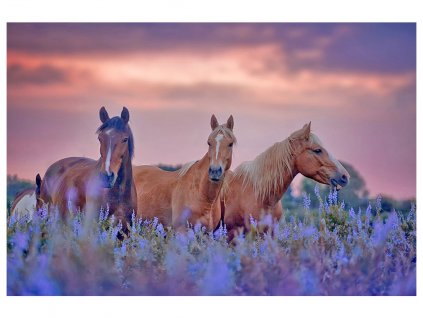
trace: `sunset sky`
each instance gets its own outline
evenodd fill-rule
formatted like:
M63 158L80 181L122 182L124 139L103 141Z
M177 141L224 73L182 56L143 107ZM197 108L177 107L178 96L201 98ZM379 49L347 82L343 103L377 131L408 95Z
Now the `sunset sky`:
M416 197L416 24L297 24L88 24L7 24L7 112L8 116L7 155L8 173L33 180L37 171L43 175L48 166L58 159L71 156L99 157L99 146L95 131L100 124L97 110L104 105L112 116L120 114L123 105L129 108L131 127L135 137L135 164L182 163L201 158L207 150L207 138L210 132L210 118L213 112L222 123L232 114L235 121L234 131L239 143L234 150L233 168L243 161L250 160L277 141L285 139L290 133L311 121L313 130L335 157L353 165L364 178L372 195L380 193L399 198Z

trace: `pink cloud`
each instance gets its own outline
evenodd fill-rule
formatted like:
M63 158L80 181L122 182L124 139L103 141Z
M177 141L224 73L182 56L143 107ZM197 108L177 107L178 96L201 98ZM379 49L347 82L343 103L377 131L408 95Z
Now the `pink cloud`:
M176 49L171 52L157 50L117 54L33 55L9 51L8 112L10 116L8 131L8 171L30 178L37 172L43 172L49 164L61 157L79 155L98 158L98 147L94 132L98 124L97 112L99 107L105 105L117 114L124 104L131 110L131 122L136 139L136 163L154 164L161 162L176 164L198 159L204 154L210 114L215 113L221 121L233 114L235 118L235 129L239 142L234 156L233 167L245 160L250 160L273 143L283 139L307 122L312 121L314 130L337 157L355 165L365 177L373 193L384 192L406 196L414 193L413 176L415 172L415 106L414 102L415 72L381 73L365 71L331 71L307 67L292 69L290 63L321 58L328 43L321 37L321 46L311 50L300 50L290 56L282 45L270 44L233 46L208 52L204 50ZM391 182L388 172L392 170L405 177ZM250 28L240 28L230 31L249 37ZM397 101L406 94L410 95L404 104Z

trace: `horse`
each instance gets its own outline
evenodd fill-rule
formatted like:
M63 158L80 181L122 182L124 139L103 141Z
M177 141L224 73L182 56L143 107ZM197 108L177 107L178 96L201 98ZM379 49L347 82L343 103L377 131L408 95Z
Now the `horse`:
M101 107L99 114L101 125L96 131L100 145L100 158L96 160L83 157L71 157L62 159L52 164L45 173L41 186L40 196L43 201L53 207L57 207L62 216L85 209L85 214L91 218L99 214L101 208L109 208L109 215L114 214L122 223L124 230L126 230L126 222L130 222L132 213L137 211L136 200L136 190L132 176L132 160L134 153L134 139L129 124L129 110L124 106L120 116L110 118L105 108Z
M140 217L150 219L156 217L165 227L172 226L180 231L187 223L192 224L200 223L210 231L215 229L221 218L221 193L224 186L226 172L230 169L232 158L232 152L233 146L236 142L236 138L233 132L234 122L232 114L224 125L220 125L213 114L210 123L212 131L207 140L208 150L202 159L188 163L177 171L169 172L153 166L146 165L134 167L134 178L137 190L137 197L138 213Z
M311 132L311 122L301 129L294 132L286 139L276 143L258 156L252 161L242 162L228 177L228 186L224 194L225 204L224 221L231 238L237 229L243 228L248 231L250 227L250 216L258 220L270 214L274 221L278 221L283 215L281 200L283 195L294 178L299 173L320 183L332 186L338 190L347 185L350 177L346 170L328 151L316 135Z
M31 218L34 212L39 210L42 207L43 203L40 197L40 189L42 180L39 174L37 174L35 179L36 181L36 185L35 189L33 188L26 189L18 193L12 203L10 210L10 216L14 215L21 216L28 213L29 217Z

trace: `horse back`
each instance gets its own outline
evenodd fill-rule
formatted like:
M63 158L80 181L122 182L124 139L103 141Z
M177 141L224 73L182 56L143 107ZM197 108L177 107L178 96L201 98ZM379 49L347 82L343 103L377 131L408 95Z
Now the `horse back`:
M133 177L136 189L137 197L138 216L146 219L150 219L157 217L164 226L170 226L172 223L172 193L178 178L178 172L165 171L157 167L145 165L141 166L133 166Z
M60 160L54 163L47 169L41 185L40 196L43 201L47 203L51 203L60 207L60 209L66 207L69 195L72 195L73 199L77 199L77 204L82 205L84 200L85 190L83 186L86 179L90 177L92 169L96 166L96 161L88 158L78 157L68 157Z

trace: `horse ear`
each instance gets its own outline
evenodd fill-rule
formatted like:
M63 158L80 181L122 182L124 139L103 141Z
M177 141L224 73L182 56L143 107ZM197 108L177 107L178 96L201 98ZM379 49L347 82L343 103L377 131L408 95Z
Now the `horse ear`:
M110 119L108 114L104 106L102 107L101 108L99 112L100 119L102 123L104 123L108 120Z
M129 121L129 112L127 108L125 107L123 107L123 109L121 113L121 117L124 121L126 125Z
M41 181L42 181L39 173L38 175L37 173L36 178L36 186L39 188L41 185Z
M218 121L217 120L217 119L214 114L213 114L211 118L211 128L212 130L216 129L219 125Z
M311 122L310 120L309 124L306 124L304 125L302 131L303 129L303 135L306 140L308 140L310 136L311 130Z
M228 119L226 124L227 128L231 130L232 132L233 130L234 124L234 120L232 115L230 115L230 117Z

